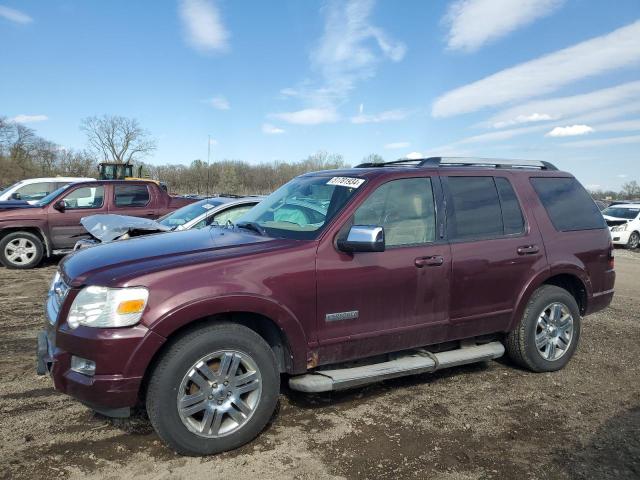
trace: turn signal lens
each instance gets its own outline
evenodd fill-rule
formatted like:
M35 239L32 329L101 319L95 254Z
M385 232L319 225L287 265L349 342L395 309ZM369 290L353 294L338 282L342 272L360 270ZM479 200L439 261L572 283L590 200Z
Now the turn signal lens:
M117 308L117 313L120 315L139 313L143 311L145 306L145 300L141 299L135 299L133 300L127 300L120 303Z

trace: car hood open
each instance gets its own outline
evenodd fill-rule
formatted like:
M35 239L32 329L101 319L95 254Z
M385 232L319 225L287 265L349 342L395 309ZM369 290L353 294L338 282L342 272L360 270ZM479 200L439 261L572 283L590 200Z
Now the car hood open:
M81 223L86 230L94 237L104 243L113 241L127 233L140 232L151 233L172 231L171 228L151 219L112 214L99 214L81 218Z

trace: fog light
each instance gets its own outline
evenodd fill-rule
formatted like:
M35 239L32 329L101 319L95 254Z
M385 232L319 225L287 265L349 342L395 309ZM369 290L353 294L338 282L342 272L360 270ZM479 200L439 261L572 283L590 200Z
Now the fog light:
M72 356L71 361L71 370L82 374L91 376L95 375L96 364L92 361L80 357Z

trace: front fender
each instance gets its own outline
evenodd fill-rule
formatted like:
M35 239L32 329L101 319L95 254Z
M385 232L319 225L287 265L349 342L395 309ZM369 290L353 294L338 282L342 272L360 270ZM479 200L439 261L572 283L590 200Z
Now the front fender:
M293 371L304 371L306 367L306 359L307 339L301 324L294 314L285 306L268 297L252 294L239 293L216 297L200 299L179 306L165 313L159 318L148 325L149 330L167 339L179 329L195 321L205 317L235 312L243 312L261 315L270 319L277 325L286 341L292 357Z

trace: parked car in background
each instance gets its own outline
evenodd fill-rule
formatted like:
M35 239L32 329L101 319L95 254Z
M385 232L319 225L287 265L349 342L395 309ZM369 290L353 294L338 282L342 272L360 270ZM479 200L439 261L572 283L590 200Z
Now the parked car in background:
M59 188L72 183L95 180L94 178L80 177L51 177L49 178L35 178L22 180L0 191L0 201L21 200L31 204L35 203Z
M78 239L89 236L80 223L81 218L91 214L104 213L117 213L154 219L193 202L188 199L170 196L154 182L142 181L91 181L65 185L33 204L14 204L10 202L0 202L0 262L7 267L23 269L32 268L38 265L43 257L71 252Z
M279 397L281 377L288 380L290 388L307 393L340 390L391 378L498 358L506 352L514 363L534 372L553 372L566 366L579 344L582 317L606 308L612 300L615 277L611 238L603 217L585 189L574 177L545 162L433 158L361 165L357 168L310 173L291 180L235 221L234 225L148 236L79 251L63 260L53 279L47 300L45 329L38 336L38 374L50 373L55 387L108 416L127 416L134 406L144 405L158 436L179 454L204 455L236 448L257 436L271 419Z
M81 224L93 238L79 240L73 250L99 245L98 244L156 233L205 227L216 223L222 225L232 222L259 203L261 197L218 197L202 200L183 207L156 220L112 214L100 214L81 218Z
M617 204L609 207L602 212L611 232L613 243L617 245L622 245L630 249L638 248L640 244L640 203L630 203L626 204Z

